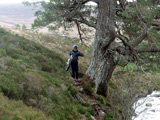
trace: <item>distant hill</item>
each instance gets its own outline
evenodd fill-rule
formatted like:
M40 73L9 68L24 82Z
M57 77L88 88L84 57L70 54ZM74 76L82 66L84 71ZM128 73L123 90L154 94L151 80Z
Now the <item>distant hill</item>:
M31 28L31 24L33 23L35 18L34 13L39 9L37 8L33 8L33 6L26 6L22 4L0 4L0 26L8 28L12 28L16 26L16 24L20 24L22 26L24 24L28 27L26 28ZM53 31L61 35L70 36L68 37L76 38L80 38L77 36L79 36L77 31L77 27L75 27L69 32L67 31L62 28L61 28L56 31ZM45 26L43 29L41 27L40 32L48 32L48 30ZM88 34L89 36L92 40L93 42L94 36L94 31L92 35L92 33Z
M34 15L35 11L38 11L35 9L32 8L34 7L27 6L27 7L22 4L0 4L0 25L3 26L8 27L12 27L16 25L17 24L24 24L28 27L32 26L31 25L34 21L35 17Z

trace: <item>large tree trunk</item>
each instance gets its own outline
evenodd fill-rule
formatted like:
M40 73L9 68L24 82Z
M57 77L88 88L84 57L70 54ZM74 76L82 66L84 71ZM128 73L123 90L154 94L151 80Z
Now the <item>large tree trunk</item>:
M114 51L115 30L115 26L114 24L115 20L115 16L116 0L102 0L99 2L98 11L98 16L96 30L95 40L93 53L90 66L87 71L87 74L93 78L95 79L96 86L95 91L96 93L98 89L100 84L103 84L104 88L103 89L104 95L107 95L109 82L116 65L114 62L114 54L113 49Z

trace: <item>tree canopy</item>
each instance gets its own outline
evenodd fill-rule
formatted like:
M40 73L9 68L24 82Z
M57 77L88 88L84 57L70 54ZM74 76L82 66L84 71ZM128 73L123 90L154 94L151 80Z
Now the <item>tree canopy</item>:
M51 0L48 2L43 1L32 3L36 5L40 4L41 9L35 13L37 17L33 25L34 28L47 26L51 31L60 27L64 27L65 29L74 27L75 25L77 26L80 38L82 41L84 38L84 34L87 30L87 28L92 28L96 30L93 54L90 67L87 72L91 77L96 79L96 82L97 90L100 83L103 83L106 87L104 91L108 88L109 83L112 73L117 65L125 66L129 63L136 63L137 66L148 65L152 62L159 62L160 57L158 53L160 50L160 13L160 0L138 0L130 2L126 0ZM88 3L93 2L98 5L93 6ZM89 27L84 28L83 25L87 25Z

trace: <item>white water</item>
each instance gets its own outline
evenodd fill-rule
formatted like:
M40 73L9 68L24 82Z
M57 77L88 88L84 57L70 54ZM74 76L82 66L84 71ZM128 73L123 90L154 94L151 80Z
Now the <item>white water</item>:
M154 91L153 93L149 95L144 98L140 98L134 105L133 107L135 110L136 116L132 117L132 120L160 120L160 91Z

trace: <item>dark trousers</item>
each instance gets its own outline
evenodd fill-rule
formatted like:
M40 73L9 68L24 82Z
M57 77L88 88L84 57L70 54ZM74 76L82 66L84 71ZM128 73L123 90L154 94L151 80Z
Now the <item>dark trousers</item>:
M72 72L72 77L78 79L79 78L78 71L78 62L77 61L73 61L71 62Z
M76 71L72 70L72 77L78 79L79 75L78 77L78 71Z

